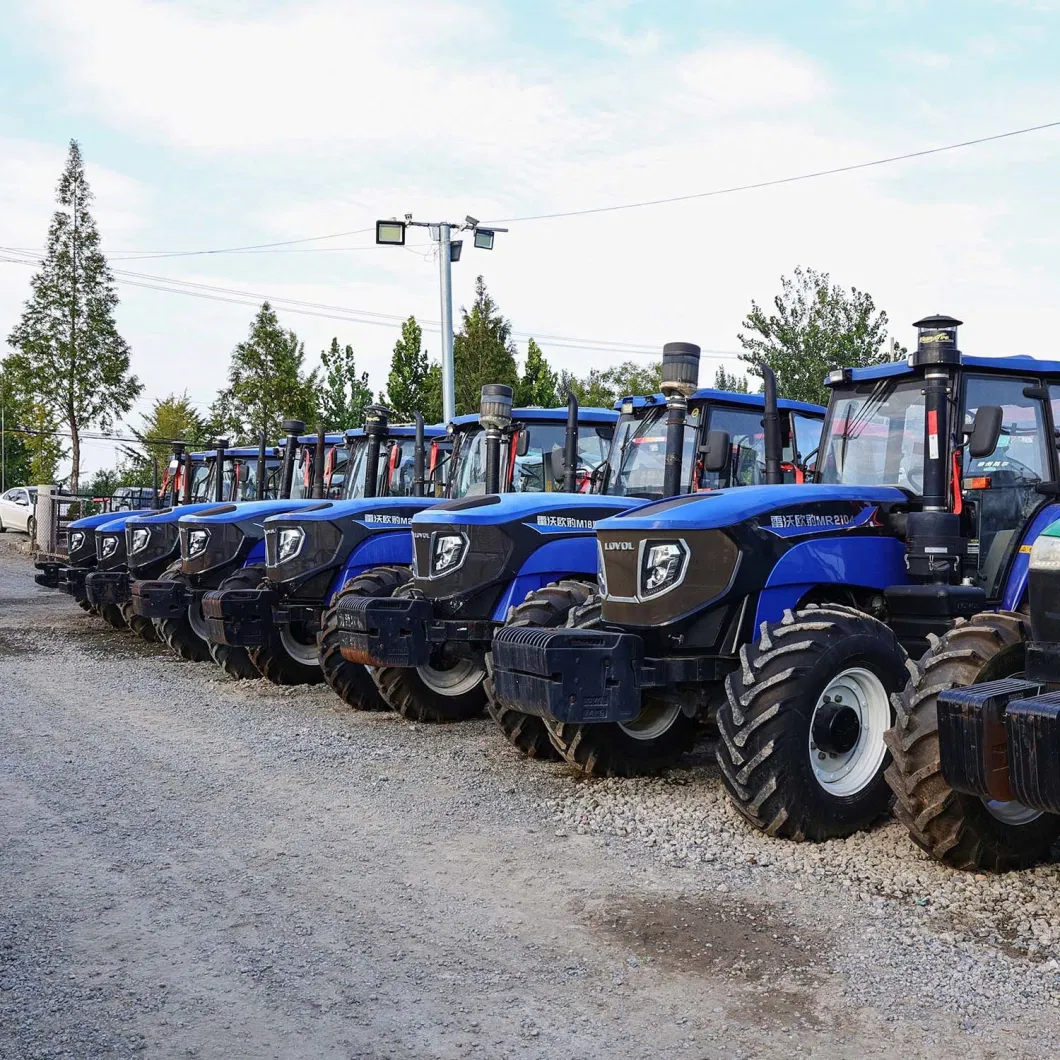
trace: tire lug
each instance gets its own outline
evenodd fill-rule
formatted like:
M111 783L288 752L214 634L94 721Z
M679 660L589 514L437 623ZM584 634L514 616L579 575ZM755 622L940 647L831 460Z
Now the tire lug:
M826 754L823 752L818 752L818 759L822 761L826 759Z

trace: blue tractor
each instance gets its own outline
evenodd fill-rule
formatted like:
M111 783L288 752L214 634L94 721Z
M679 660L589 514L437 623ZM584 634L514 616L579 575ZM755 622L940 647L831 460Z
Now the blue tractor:
M497 696L543 718L564 757L590 772L637 772L640 760L657 769L680 755L634 755L633 742L664 744L667 710L700 711L725 689L718 715L718 760L728 794L748 822L772 835L813 840L845 835L868 826L888 809L886 730L891 726L891 696L903 689L914 667L909 660L962 619L991 607L1018 608L1025 592L1026 550L1058 510L1051 404L1053 377L1060 383L1060 364L1017 357L961 356L954 318L933 316L918 322L918 345L908 360L830 374L831 396L812 484L731 490L661 501L598 524L601 598L564 630L503 629L492 642Z
M236 495L233 500L128 519L125 530L131 569L126 583L134 614L154 622L160 638L179 656L190 661L207 661L212 655L200 606L203 593L246 564L259 565L263 561L262 521L268 514L317 502L328 487L328 475L339 468L347 471L358 443L341 435L303 435L305 423L291 420L283 423L286 438L281 454L271 458L263 455L264 443L247 454L257 454L256 466L248 459L244 471L235 474ZM258 677L245 652L226 652L222 665L236 677Z
M439 457L447 448L444 426L424 426L420 416L416 425L391 426L387 408L372 405L367 411L365 430L351 433L365 439L351 463L345 498L333 499L269 517L264 522L264 560L235 573L203 598L203 613L213 656L221 663L233 649L244 649L260 675L279 685L318 683L325 678L319 662L317 641L322 616L332 595L369 566L409 562L408 522L413 512L430 501L423 499L425 488L443 472Z
M275 668L275 654L266 637L285 637L305 645L302 680L325 678L343 701L356 709L377 709L385 707L364 665L344 659L338 643L338 601L388 594L408 580L412 557L411 520L416 513L446 497L480 496L485 488L485 432L478 415L463 415L452 421L446 435L432 438L430 467L425 467L425 447L414 447L411 476L405 475L386 495L321 505L307 511L272 517L266 523L267 584L255 590L215 594L205 602L218 638L231 643L255 643L250 652L261 670L275 681L284 675ZM498 441L510 459L511 474L498 475L505 488L532 490L558 487L551 479L546 483L538 441L551 443L570 428L577 434L579 417L576 413L571 428L569 410L517 409ZM595 434L600 410L589 410ZM296 623L304 623L301 637Z
M679 380L669 401L661 395L624 399L611 445L590 421L563 446L546 437L537 462L551 481L566 483L566 492L515 493L502 497L487 483L487 495L450 500L418 514L412 522L415 557L412 577L388 598L338 602L339 638L345 658L370 664L379 690L394 709L413 720L450 721L476 715L486 704L510 741L532 758L556 755L542 721L494 695L488 674L490 643L497 628L506 621L521 627L556 627L593 597L597 568L597 551L593 531L597 521L661 497L685 491L765 480L764 397L695 389L700 348L673 342L663 350L663 374ZM777 480L782 477L781 433L786 443L794 477L798 448L816 449L824 409L785 401L780 412L772 401ZM496 418L500 430L507 421L503 413ZM591 492L576 490L580 478Z

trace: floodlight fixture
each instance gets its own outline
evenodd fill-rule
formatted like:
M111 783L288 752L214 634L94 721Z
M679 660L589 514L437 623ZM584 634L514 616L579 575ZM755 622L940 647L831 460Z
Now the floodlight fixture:
M460 260L462 248L462 240L452 240L450 243L450 262L457 262Z
M494 245L494 231L490 229L475 228L474 235L474 245L477 249L492 250Z
M376 243L381 244L401 246L405 244L406 228L406 222L390 219L392 220L376 220Z

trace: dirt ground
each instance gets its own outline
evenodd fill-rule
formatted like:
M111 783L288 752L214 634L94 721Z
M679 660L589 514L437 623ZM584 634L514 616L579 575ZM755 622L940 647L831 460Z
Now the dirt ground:
M514 1058L1003 1057L1044 1055L1058 1046L1057 1009L1007 996L972 1019L953 1008L918 1005L921 962L888 928L887 914L836 892L788 891L741 871L668 866L636 843L559 829L546 807L576 783L562 767L520 761L485 721L441 728L411 725L393 715L351 715L326 688L281 690L261 682L233 683L212 666L187 664L83 614L69 598L33 585L31 565L8 533L0 544L0 1056L91 1058ZM946 963L959 976L967 954L956 946Z

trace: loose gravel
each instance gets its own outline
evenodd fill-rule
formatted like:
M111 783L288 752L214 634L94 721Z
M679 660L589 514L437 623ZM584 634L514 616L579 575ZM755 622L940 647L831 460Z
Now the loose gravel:
M999 878L952 873L925 858L894 823L846 840L814 846L772 841L748 830L727 803L706 744L688 768L648 781L593 781L573 776L563 766L524 762L485 721L445 727L411 725L393 715L351 715L327 689L279 689L262 682L233 683L211 666L194 666L104 626L61 595L34 587L29 563L10 534L0 536L0 1039L0 1056L6 1058L215 1057L579 1057L1038 1057L1060 1048L1060 873L1054 865Z

